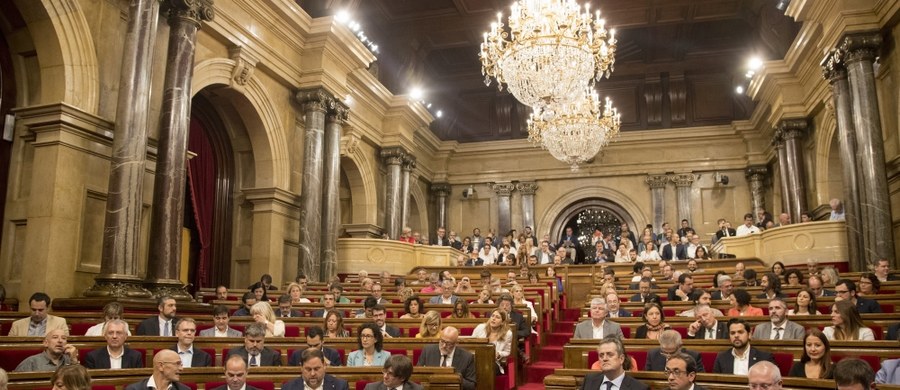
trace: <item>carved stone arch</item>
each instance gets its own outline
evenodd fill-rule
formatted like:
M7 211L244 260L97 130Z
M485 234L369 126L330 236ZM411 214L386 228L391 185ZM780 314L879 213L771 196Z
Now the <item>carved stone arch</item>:
M240 88L228 88L245 101L233 103L233 108L244 123L253 152L255 171L255 183L244 183L257 188L290 188L290 175L288 153L284 129L274 108L274 104L269 99L265 89L256 78L251 78ZM233 71L237 63L232 59L215 58L198 63L195 67L192 83L192 96L207 87L215 85L228 86L232 85Z
M412 227L412 216L418 215L418 220L419 226L413 229L422 233L422 235L431 238L431 232L428 232L429 228L428 221L428 197L422 192L421 188L418 184L418 178L411 174L410 179L410 220L408 221ZM415 214L413 209L415 206Z
M613 189L596 186L590 186L573 190L555 200L543 213L535 230L541 235L545 232L549 233L552 241L561 236L566 220L591 203L595 203L616 212L624 222L628 222L630 227L642 226L649 218L640 207L627 195Z
M809 206L812 208L828 203L831 198L843 198L843 193L831 193L837 189L833 182L842 183L842 176L837 124L833 109L828 109L825 114L820 126L817 126L815 133L815 153L814 162L815 170L814 174L815 180L815 204Z
M377 221L377 197L374 180L375 175L369 160L363 154L358 147L346 147L342 147L341 160L341 168L343 172L348 179L352 196L352 224L359 224L365 223L375 225ZM342 142L342 145L347 145L349 142ZM348 138L353 136L346 136L343 138Z

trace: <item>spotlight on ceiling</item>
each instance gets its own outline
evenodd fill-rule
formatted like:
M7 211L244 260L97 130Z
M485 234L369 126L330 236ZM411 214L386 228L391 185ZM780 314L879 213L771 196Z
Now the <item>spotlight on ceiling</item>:
M791 0L779 0L776 5L776 8L781 11L784 12L786 9L790 4Z

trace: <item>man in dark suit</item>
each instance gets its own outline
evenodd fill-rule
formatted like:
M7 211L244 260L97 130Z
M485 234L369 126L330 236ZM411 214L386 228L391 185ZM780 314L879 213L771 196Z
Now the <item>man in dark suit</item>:
M469 266L467 267L476 266L480 266L484 265L484 260L479 257L479 251L477 250L473 250L470 254L470 255L468 259L464 264L464 266Z
M364 390L392 390L396 389L409 390L421 390L424 388L420 385L409 381L413 371L413 366L411 360L405 355L392 355L385 363L383 367L383 381L379 382L375 382L367 384Z
M678 278L678 284L675 285L668 290L668 301L690 301L690 296L693 290L693 278L691 274L683 273Z
M881 313L882 311L880 306L876 300L857 296L856 286L854 282L848 279L840 279L835 286L835 294L843 299L848 299L855 304L860 314L873 313Z
M604 390L612 388L605 383L610 382L618 385L618 389L623 390L650 390L648 386L625 374L623 365L625 360L629 358L625 354L624 346L620 338L613 335L604 337L600 342L598 348L599 361L601 364L601 372L586 374L582 390Z
M734 285L731 276L722 274L717 277L718 284L719 290L712 292L711 297L712 300L728 300L731 296L734 289Z
M313 311L312 317L317 318L324 318L327 312L335 308L336 298L334 294L330 291L323 294L322 299L323 308ZM338 311L339 316L343 316L340 311Z
M301 377L287 382L282 386L282 390L304 390L305 388L316 389L321 388L324 390L350 390L346 380L335 377L326 373L327 367L324 361L324 357L321 351L307 348L302 352L300 364L301 366Z
M194 319L190 318L184 318L179 320L176 330L177 344L170 349L177 353L182 360L184 367L207 367L212 366L212 359L210 354L200 349L193 348L193 342L196 335L196 324Z
M681 222L681 227L676 231L677 233L680 237L684 237L688 235L689 233L693 234L693 230L689 225L689 221L686 219L682 219Z
M775 363L774 359L771 353L755 349L750 344L750 324L743 319L739 318L732 318L728 322L729 335L733 348L720 352L716 358L713 369L713 373L723 374L746 375L751 367L758 362L767 361ZM739 360L734 359L736 356L743 357Z
M381 330L383 336L388 337L400 337L401 333L400 329L394 326L386 325L386 310L384 306L380 305L375 305L372 309L372 317L375 323Z
M322 328L318 326L311 327L306 334L306 349L317 349L321 351L325 360L326 365L333 366L341 366L342 364L340 354L335 350L331 348L325 347L324 332ZM289 358L289 366L299 366L301 363L302 354L304 350L295 350Z
M233 355L237 355L241 357L246 361L250 367L261 366L281 366L281 360L280 353L272 349L265 346L265 338L266 330L263 324L258 323L254 323L247 326L244 333L244 346L229 351L229 356Z
M621 303L620 299L617 294L613 293L609 293L606 297L607 307L609 314L607 315L611 318L628 317L632 316L630 312L621 307Z
M153 372L151 376L138 382L130 384L124 390L140 390L159 389L182 390L191 390L188 386L184 385L179 382L180 374L183 369L181 365L181 360L176 352L166 349L156 353L153 359ZM148 384L152 378L154 386L149 387Z
M452 366L461 377L461 388L465 390L474 390L476 387L476 373L474 357L472 353L461 348L456 347L459 336L459 330L451 325L441 330L439 344L433 344L427 345L423 348L417 366L444 367Z
M144 368L143 359L141 352L130 349L125 346L127 339L127 324L119 318L106 323L104 335L107 342L107 346L91 351L85 356L84 363L85 367L92 369L111 369L110 353L114 354L121 357L120 365L115 369L124 368Z
M695 339L729 339L728 327L726 323L721 323L713 316L712 311L709 305L701 304L695 308L695 315L698 320L688 326L688 337Z
M231 315L234 317L248 316L247 317L251 316L250 312L250 308L257 302L256 296L251 290L242 295L242 306Z
M770 390L781 390L783 383L781 376L779 366L768 361L760 361L748 370L748 387L757 389L766 388ZM838 389L842 388L840 382L838 382Z
M672 240L668 243L663 245L662 250L660 254L662 259L667 261L674 260L683 260L687 258L687 249L685 245L680 241L680 236L676 233L672 233Z
M691 372L704 372L704 368L699 353L682 348L682 339L680 333L674 330L664 330L659 337L660 348L653 349L648 352L644 370L647 371L664 371L667 366L667 359L670 359L679 354L688 356L693 360L691 370Z
M275 310L275 316L281 318L302 317L302 314L296 310L292 310L291 296L287 294L282 294L278 300L278 309Z
M824 297L832 296L836 296L836 293L832 290L825 289L821 277L816 275L812 275L807 279L808 287L815 295L817 298Z
M143 320L136 329L135 335L144 336L174 336L176 320L176 313L177 309L175 299L166 295L162 295L157 299L159 314Z
M888 330L887 337L886 341L887 340L895 341L899 339L900 337L900 323L897 324L891 325Z
M651 292L651 286L652 280L647 278L642 278L638 285L639 293L635 294L628 299L632 302L640 302L647 303L654 300L658 300L657 295Z
M226 384L212 389L213 390L261 390L246 383L248 375L248 370L246 362L241 357L233 354L225 363L225 375Z
M695 384L694 381L698 372L702 372L701 368L702 362L688 354L684 353L676 352L669 357L667 361L664 361L665 366L663 371L666 375L670 390L707 390L703 387ZM700 361L700 366L697 365Z
M716 234L716 238L717 240L721 239L725 237L732 237L736 236L736 230L730 227L730 224L723 218L718 220L719 229Z
M432 238L430 244L437 246L450 246L450 240L446 236L446 231L444 227L438 227L436 237Z

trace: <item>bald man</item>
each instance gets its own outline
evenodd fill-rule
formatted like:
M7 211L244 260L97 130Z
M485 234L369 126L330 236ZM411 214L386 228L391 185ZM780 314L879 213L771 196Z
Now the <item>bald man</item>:
M461 376L461 387L465 390L474 390L476 386L476 373L473 353L457 347L459 335L459 329L448 325L439 335L439 343L425 346L419 359L418 366L443 367L452 366Z
M180 378L180 374L183 370L182 361L178 354L174 351L167 349L158 352L153 359L153 372L150 377L141 381L128 385L124 390L147 390L151 388L158 389L181 390L190 390L189 387L178 382Z
M782 379L779 368L775 364L768 361L760 361L750 367L747 377L748 377L748 384L750 388L765 388L771 390L782 390Z
M60 329L52 329L47 332L43 342L44 351L38 354L29 357L25 359L18 365L14 371L19 372L50 371L54 371L60 367L66 365L78 363L78 352L74 345L67 344L68 331Z
M212 390L260 390L246 383L248 375L248 368L246 363L241 356L235 355L231 355L226 362L224 369L226 384L215 388Z

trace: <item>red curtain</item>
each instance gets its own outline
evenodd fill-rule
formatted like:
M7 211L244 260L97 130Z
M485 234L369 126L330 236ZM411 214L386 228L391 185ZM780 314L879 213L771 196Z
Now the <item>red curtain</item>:
M188 182L193 215L198 232L200 247L195 273L194 284L196 288L210 287L211 254L210 247L212 239L214 209L215 208L216 172L215 153L202 122L192 118L190 124L190 130L188 150L197 155L188 161Z

